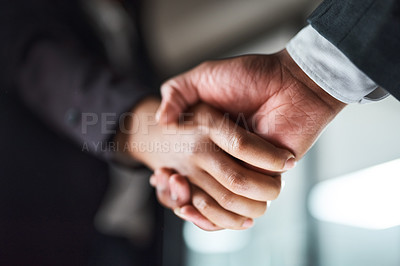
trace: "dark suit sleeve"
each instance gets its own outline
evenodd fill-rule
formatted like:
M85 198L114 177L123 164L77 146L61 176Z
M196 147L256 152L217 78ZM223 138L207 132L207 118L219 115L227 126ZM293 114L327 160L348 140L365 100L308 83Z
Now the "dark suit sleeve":
M124 77L116 74L102 57L92 47L93 38L88 37L83 30L85 23L74 18L79 10L66 1L60 1L65 7L46 1L31 1L33 6L21 5L7 6L2 12L8 25L1 28L4 38L1 46L3 73L1 80L2 90L15 89L11 92L3 91L3 93L14 93L39 117L51 128L79 144L82 149L102 155L108 154L103 151L112 151L113 147L108 146L117 129L122 115L132 109L134 105L144 98L158 94L157 89L149 90L133 72L131 77Z
M399 100L400 98L400 0L325 0L313 13L309 18L312 27L339 49L360 69L379 85L388 91Z
M124 130L123 114L131 110L144 97L152 95L152 91L134 79L130 78L119 78L105 65L88 56L84 51L79 49L79 45L51 40L41 40L32 45L18 72L17 79L18 93L27 106L47 123L51 127L80 144L83 150L104 154L104 151L108 151L113 149L108 142L120 127Z

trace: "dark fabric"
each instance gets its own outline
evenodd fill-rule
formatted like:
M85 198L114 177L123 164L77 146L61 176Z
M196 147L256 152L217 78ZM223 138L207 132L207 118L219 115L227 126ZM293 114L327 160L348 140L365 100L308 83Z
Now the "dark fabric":
M111 139L114 133L102 132L100 124L88 126L86 135L82 130L82 113L98 114L99 122L103 113L111 113L108 119L118 120L121 113L130 110L140 99L157 92L157 83L150 83L156 80L141 44L137 45L135 61L136 72L129 76L121 76L109 66L100 41L90 28L77 0L16 0L0 2L0 144L1 151L0 156L0 265L95 265L102 257L118 256L118 252L122 252L121 257L115 259L128 265L145 265L141 261L148 260L150 265L156 265L155 261L160 254L159 250L150 250L135 252L142 257L137 260L131 256L132 246L124 240L107 242L107 238L102 236L100 241L93 223L94 216L101 202L108 183L108 165L102 158L81 150L84 143L103 142ZM115 124L108 127L115 130Z
M89 151L97 152L101 144L105 144L115 133L121 114L128 111L138 102L145 97L151 95L158 95L158 83L147 59L141 42L136 46L134 71L128 76L119 75L109 65L103 50L102 43L91 28L77 0L46 0L28 1L19 0L0 3L0 31L3 36L0 46L0 62L2 90L16 87L16 91L8 91L18 95L34 113L52 128L74 140L81 146L89 147Z
M325 0L313 13L309 18L311 25L323 36L337 47L360 69L379 85L388 91L399 100L400 98L400 0Z
M3 152L0 153L0 265L13 266L29 265L52 266L90 265L147 266L161 265L161 255L162 217L158 215L154 242L147 248L137 247L126 239L103 235L96 231L93 225L93 218L102 200L108 184L108 172L107 165L97 158L76 148L51 130L31 113L18 99L12 96L0 94L0 124L4 126L0 132L0 147ZM153 198L153 204L157 204Z
M96 235L93 223L93 217L100 203L108 181L108 174L107 165L94 157L81 151L49 130L42 122L31 115L31 111L24 107L20 101L9 95L0 95L0 122L2 126L0 133L0 146L2 151L0 155L0 265L85 265L90 255L92 238Z
M103 62L97 62L95 57L89 55L76 44L66 40L48 40L36 41L30 48L30 52L22 62L17 77L18 93L21 98L34 113L40 117L52 128L76 141L80 146L84 150L98 154L103 154L108 151L113 153L113 149L107 151L107 141L116 134L122 113L130 111L138 101L152 93L140 81L130 78L118 78Z

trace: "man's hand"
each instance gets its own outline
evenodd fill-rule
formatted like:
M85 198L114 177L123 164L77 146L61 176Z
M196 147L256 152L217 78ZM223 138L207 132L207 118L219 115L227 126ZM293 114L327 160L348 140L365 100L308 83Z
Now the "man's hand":
M183 183L186 179L191 183L186 188L186 196L183 189L174 190L178 193L169 195L168 190L169 180L172 173L168 171L157 183L157 196L165 206L175 209L170 203L167 196L178 205L190 203L192 207L182 208L181 216L186 214L188 210L209 223L199 222L197 224L208 230L215 230L220 228L243 229L251 225L252 219L261 216L267 208L267 201L275 199L279 195L281 185L280 172L290 168L294 157L289 151L276 147L253 133L247 131L234 123L220 112L205 104L199 104L192 108L186 119L181 119L180 123L175 123L166 127L154 122L154 117L159 104L158 100L149 98L144 100L133 109L134 116L127 116L125 123L125 130L120 132L117 136L117 141L124 144L123 149L126 155L143 163L152 169L158 169L164 167L171 169L182 175ZM278 172L272 174L259 172L242 164L247 163L257 168L270 169ZM171 177L171 181L180 181L177 175ZM158 177L162 171L156 171L155 176ZM187 201L187 194L191 195L189 203Z
M164 83L161 89L163 100L157 114L161 123L168 123L177 120L180 113L199 101L203 101L223 111L228 112L239 120L242 119L246 126L252 131L278 146L288 149L294 153L297 159L303 156L315 141L323 129L342 109L345 105L327 94L304 73L285 51L271 55L252 55L237 57L230 59L206 62L191 70Z
M163 100L158 112L158 117L161 123L172 123L176 121L179 115L189 107L200 101L206 102L222 111L227 112L241 122L245 127L276 145L289 150L295 155L298 161L306 153L329 122L342 110L345 105L329 95L316 84L304 73L285 51L271 55L251 55L216 61L206 62L191 70L164 83L161 89ZM188 203L171 205L162 197L158 196L160 201L171 208L181 207L178 215L208 230L218 230L196 211ZM188 198L189 192L184 178L180 177L179 188L175 194L179 197ZM156 174L153 180L153 185L158 187L161 182L161 174ZM168 182L169 188L175 185ZM164 173L164 179L168 175Z

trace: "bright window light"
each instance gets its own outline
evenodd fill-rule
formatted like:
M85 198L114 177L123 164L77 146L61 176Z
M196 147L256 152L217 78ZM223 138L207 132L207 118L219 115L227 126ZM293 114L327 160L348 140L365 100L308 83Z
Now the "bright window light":
M324 221L370 229L384 229L400 225L400 159L375 166L343 176L318 183L311 191L308 204L311 215L315 218Z
M200 229L191 223L185 221L183 232L184 239L187 246L192 250L201 253L230 253L238 251L242 249L249 243L251 236L251 229L243 230L239 231L231 230L226 230L211 232L207 232Z

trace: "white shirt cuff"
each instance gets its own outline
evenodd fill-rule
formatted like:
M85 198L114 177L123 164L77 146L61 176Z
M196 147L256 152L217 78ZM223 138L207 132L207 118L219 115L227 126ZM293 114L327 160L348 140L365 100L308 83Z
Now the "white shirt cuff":
M337 99L345 103L362 103L380 100L388 96L388 92L381 88L357 67L336 47L309 25L299 32L288 44L286 48L291 57L308 76L326 92Z

